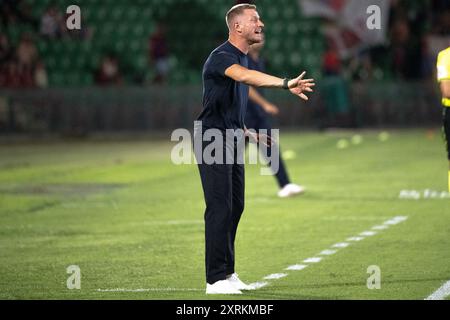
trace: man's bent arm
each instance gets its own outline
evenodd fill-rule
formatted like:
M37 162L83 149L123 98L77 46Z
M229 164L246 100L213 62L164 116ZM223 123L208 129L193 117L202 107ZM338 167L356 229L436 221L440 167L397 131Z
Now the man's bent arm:
M279 88L283 88L283 79L260 72L255 70L251 70L241 66L236 63L225 70L225 75L229 77L238 82L240 82L256 87Z
M442 80L440 85L441 89L442 97L445 98L450 98L450 80Z
M264 109L264 106L270 103L270 102L263 97L258 91L251 86L249 88L249 98L254 102L259 105L261 105Z

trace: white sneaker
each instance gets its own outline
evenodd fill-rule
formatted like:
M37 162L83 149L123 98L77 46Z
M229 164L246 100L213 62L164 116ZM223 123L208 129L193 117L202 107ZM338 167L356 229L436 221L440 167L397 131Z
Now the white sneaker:
M296 195L301 194L305 192L305 188L301 186L294 184L291 183L286 185L278 192L278 197L283 198L290 197Z
M236 289L241 290L254 290L254 288L246 284L240 280L237 273L234 273L228 277L227 278L227 279Z
M228 280L220 280L212 284L207 284L206 290L206 294L242 294L242 292L238 289L233 286Z

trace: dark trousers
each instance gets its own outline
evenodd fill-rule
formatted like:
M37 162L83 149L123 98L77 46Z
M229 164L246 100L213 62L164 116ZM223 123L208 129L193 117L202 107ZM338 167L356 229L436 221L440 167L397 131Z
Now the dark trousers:
M271 134L270 130L272 129L271 125L269 121L268 116L264 116L255 114L255 115L247 113L245 121L246 125L248 129L253 129L258 132L258 130L265 129L267 130L267 135L270 136ZM279 157L278 161L279 165L278 171L275 173L275 177L278 184L281 189L286 185L290 183L290 180L285 165L281 156L281 148L279 151ZM267 157L265 157L265 160L268 161L271 155L272 147L267 147ZM267 164L270 166L270 163Z
M449 146L450 140L450 107L445 107L444 105L443 110L443 131L444 137L446 144L447 155L449 162L450 160L450 144Z
M226 276L235 272L235 248L234 244L238 225L241 216L244 209L244 185L245 181L244 164L238 164L236 161L232 164L219 164L215 163L211 164L198 164L204 195L206 206L204 217L205 223L205 252L206 280L210 285L217 281L226 279ZM210 143L204 141L202 145L202 151ZM235 155L237 155L236 144L232 148L235 148Z

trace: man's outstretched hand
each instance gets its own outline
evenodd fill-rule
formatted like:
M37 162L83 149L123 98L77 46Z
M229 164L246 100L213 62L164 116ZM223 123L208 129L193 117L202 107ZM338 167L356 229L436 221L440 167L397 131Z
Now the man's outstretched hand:
M307 102L308 98L305 94L304 92L313 92L312 86L313 87L315 86L314 79L303 79L303 78L307 71L303 71L297 78L293 79L288 82L289 91L293 94L299 97Z

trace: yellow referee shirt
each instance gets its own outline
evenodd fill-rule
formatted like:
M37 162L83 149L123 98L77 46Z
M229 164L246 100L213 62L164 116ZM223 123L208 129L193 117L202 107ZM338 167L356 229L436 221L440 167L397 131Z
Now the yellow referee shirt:
M444 80L450 80L450 47L448 47L448 48L440 52L437 59L437 74L438 82L440 82ZM442 104L447 107L450 107L450 99L448 98L443 98L442 100Z

